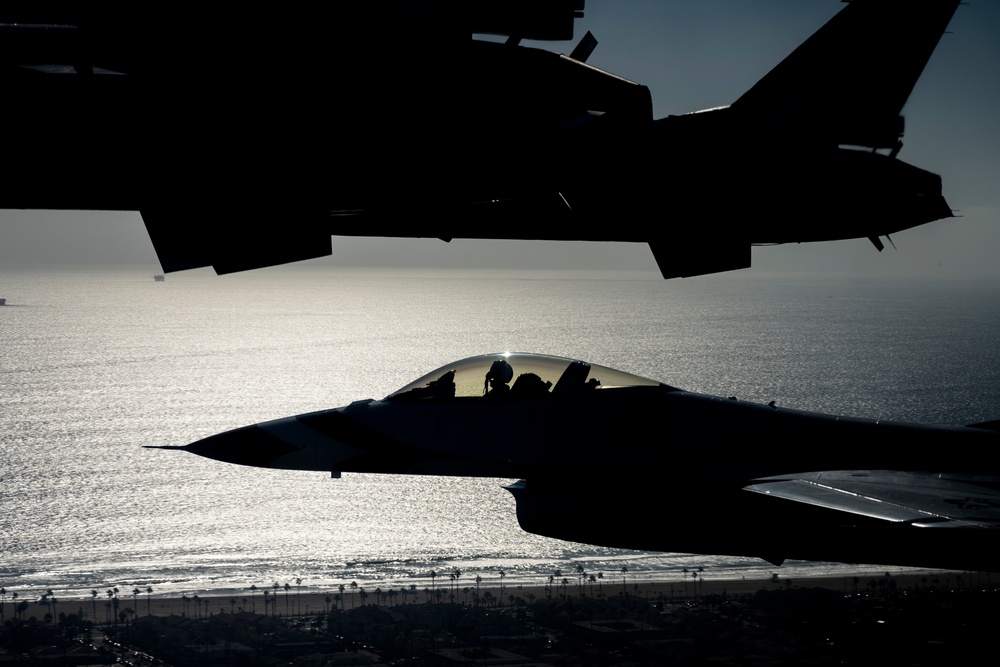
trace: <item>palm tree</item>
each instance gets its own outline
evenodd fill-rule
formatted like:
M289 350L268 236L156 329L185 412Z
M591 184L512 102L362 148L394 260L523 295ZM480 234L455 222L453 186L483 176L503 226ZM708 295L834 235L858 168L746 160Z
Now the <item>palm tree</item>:
M628 571L628 567L623 565L621 568L621 571L623 579L623 597L626 597L627 595L625 578Z
M340 593L341 599L341 609L343 612L344 608L344 598L345 588L346 588L344 584L340 584L338 588Z
M300 591L302 580L301 576L295 579L296 583L296 591L297 615L301 615L300 595Z
M592 574L588 576L589 585L590 583L590 588L591 598L594 598L594 593L593 588L594 584L596 581L596 576Z
M475 579L476 585L476 606L478 606L479 597L480 589L480 584L482 580L481 576L477 575Z
M266 590L263 590L264 606L264 615L267 615L268 606L270 602L270 591Z
M503 594L505 573L503 569L499 570L500 584L500 606L503 607Z
M358 590L358 585L356 581L352 581L349 585L352 593L352 610L355 606L354 597L354 593L357 588Z
M450 587L450 598L452 603L456 602L455 601L455 576L453 572L448 574L448 575L451 586Z
M5 588L0 587L0 625L2 625L4 621L4 606L7 592Z
M250 587L251 593L251 600L252 612L255 613L255 599L254 595L258 589L255 584Z
M436 595L436 587L435 585L437 573L433 570L430 571L430 576L432 580L432 590L434 595Z
M284 590L286 594L286 616L290 615L289 608L289 595L291 586L287 581L284 586Z
M150 597L153 591L152 586L147 586L146 592L147 594L147 616L151 615L151 599Z

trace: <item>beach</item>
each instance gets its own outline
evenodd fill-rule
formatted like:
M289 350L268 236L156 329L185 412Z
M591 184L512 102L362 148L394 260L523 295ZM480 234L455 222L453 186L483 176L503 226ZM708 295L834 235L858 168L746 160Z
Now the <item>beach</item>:
M879 576L862 575L852 576L788 578L779 576L768 579L701 579L690 577L671 579L636 580L608 577L594 584L567 577L565 584L556 582L554 586L517 584L505 585L502 592L495 579L488 585L480 585L478 594L482 606L505 607L552 599L607 599L624 597L680 602L695 601L717 596L736 598L764 591L803 589L825 589L846 595L882 592L889 588L896 592L935 587L948 590L958 587L981 586L990 584L990 574L938 571L910 571ZM200 618L244 612L263 613L285 617L318 615L334 609L352 610L363 606L388 607L403 605L453 602L475 607L476 582L464 582L452 588L448 581L417 589L388 586L380 582L360 583L355 589L345 582L343 594L338 587L329 590L285 588L236 591L225 594L214 593L170 595L122 590L118 592L118 610L133 609L137 616L181 616ZM108 620L110 596L104 591L93 597L58 600L59 611L79 614L100 624ZM43 615L35 611L41 602L31 601L26 617ZM10 615L10 599L5 612Z

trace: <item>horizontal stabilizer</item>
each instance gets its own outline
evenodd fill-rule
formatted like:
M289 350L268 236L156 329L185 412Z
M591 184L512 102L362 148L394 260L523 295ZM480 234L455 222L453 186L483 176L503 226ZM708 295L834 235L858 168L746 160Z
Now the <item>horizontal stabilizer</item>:
M301 214L286 212L269 214L265 211L245 212L242 216L233 211L188 211L144 209L141 214L163 270L169 272L212 266L219 275L332 255L332 247L328 228L328 216Z
M733 243L719 242L706 243L694 246L690 243L678 240L673 242L658 241L649 243L650 248L664 279L679 277L690 277L718 272L750 268L751 264L751 255L750 244L738 242Z

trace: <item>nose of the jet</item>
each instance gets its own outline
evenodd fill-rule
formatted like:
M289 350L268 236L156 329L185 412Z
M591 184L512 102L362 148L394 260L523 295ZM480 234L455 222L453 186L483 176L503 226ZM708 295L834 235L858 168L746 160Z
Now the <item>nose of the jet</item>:
M257 425L251 425L208 437L180 448L197 455L229 463L262 467L272 467L276 460L286 455L298 452L300 448L273 435Z
M379 437L376 432L342 413L341 409L333 409L270 421L240 428L208 437L185 446L168 446L155 448L184 450L204 457L228 463L277 469L339 471L364 468L370 448L385 449L387 440Z

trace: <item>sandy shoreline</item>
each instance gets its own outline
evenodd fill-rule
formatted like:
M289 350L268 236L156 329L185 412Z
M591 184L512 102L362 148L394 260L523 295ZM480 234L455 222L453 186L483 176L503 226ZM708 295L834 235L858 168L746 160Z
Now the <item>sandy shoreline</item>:
M266 598L268 611L282 616L316 614L341 606L347 610L364 605L392 606L402 604L427 604L434 596L430 589L408 590L403 594L400 587L395 587L391 596L387 587L359 585L354 591L346 587L341 601L339 590L319 591L312 589L267 591L267 596L260 590L227 595L168 595L119 593L118 610L132 608L140 615L183 615L197 617L244 611L264 613ZM729 596L751 594L761 590L776 590L788 588L825 588L846 594L883 590L887 584L901 590L930 586L950 587L977 583L978 576L954 572L930 571L877 576L806 577L798 578L687 581L673 580L626 581L624 591L629 596L680 600L724 593ZM576 579L569 577L567 586L556 585L551 596L617 597L623 594L622 582L611 577L604 579L601 586L585 583L581 589ZM58 612L83 613L84 617L102 622L108 617L108 596L101 594L95 598L58 600ZM549 591L547 586L514 584L503 588L503 606L510 606L510 595L528 602L548 598ZM475 583L463 582L454 589L455 602L473 604ZM501 597L500 587L493 581L490 586L480 585L480 597L486 598L488 593L497 602ZM435 586L441 602L451 601L452 589L446 582ZM37 615L42 606L34 598L25 616ZM12 611L9 596L5 606L5 614Z

